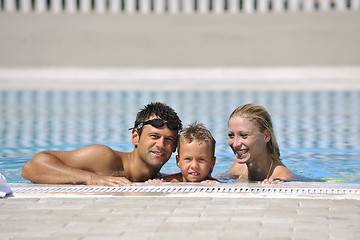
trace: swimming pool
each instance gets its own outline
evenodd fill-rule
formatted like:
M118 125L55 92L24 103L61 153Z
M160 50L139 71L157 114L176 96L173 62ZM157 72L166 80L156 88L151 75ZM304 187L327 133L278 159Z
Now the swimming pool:
M203 122L212 132L217 142L216 151L217 161L213 175L226 171L234 160L233 154L227 144L227 117L239 105L249 102L257 103L265 106L272 116L283 162L296 174L314 181L321 180L360 183L360 91L160 91L27 91L5 90L0 92L0 171L10 183L24 183L29 182L21 177L22 166L36 153L43 150L73 150L88 144L101 143L121 151L132 151L128 128L132 126L139 108L152 101L166 102L176 110L185 125L198 121ZM163 168L162 172L178 172L174 155Z

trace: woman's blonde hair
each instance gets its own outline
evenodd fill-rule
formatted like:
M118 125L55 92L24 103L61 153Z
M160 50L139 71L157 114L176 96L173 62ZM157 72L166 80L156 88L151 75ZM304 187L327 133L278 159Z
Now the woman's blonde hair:
M267 151L274 159L280 160L280 152L279 148L274 132L272 122L270 115L264 107L260 105L249 103L250 104L245 104L235 109L230 115L229 120L234 117L241 117L247 119L258 126L261 132L263 133L267 130L271 133L271 137L269 141L266 146L267 147Z

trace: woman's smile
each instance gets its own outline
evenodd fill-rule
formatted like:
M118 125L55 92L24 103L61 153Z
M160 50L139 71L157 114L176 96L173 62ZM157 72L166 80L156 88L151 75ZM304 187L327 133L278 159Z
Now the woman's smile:
M244 149L240 150L234 149L235 154L236 152L236 157L239 158L244 158L246 154L248 151L248 149Z

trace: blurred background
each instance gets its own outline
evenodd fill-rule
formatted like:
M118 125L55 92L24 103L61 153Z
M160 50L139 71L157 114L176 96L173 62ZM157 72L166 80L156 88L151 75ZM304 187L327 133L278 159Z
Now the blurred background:
M7 88L30 87L37 83L44 88L60 87L69 88L91 88L86 82L90 79L103 81L101 85L94 83L92 88L139 88L133 81L141 79L159 80L165 78L160 85L169 88L180 88L194 83L179 84L179 80L201 78L208 82L212 78L216 77L215 81L230 79L238 81L241 75L251 81L240 87L262 86L255 81L273 76L272 80L302 74L306 78L317 79L323 87L324 73L330 76L337 75L350 76L353 80L347 87L354 85L354 75L359 75L360 55L359 43L360 39L360 0L354 0L0 0L0 80L0 84ZM352 67L350 71L327 72L340 67ZM217 89L219 84L200 84ZM226 71L234 68L248 71L242 72ZM227 88L239 87L232 82ZM81 83L81 87L75 84L76 79ZM285 69L293 70L283 75ZM313 67L322 67L322 73L317 69ZM207 71L194 72L198 68ZM150 68L163 71L149 71ZM149 83L141 87L151 87ZM222 71L214 72L214 68ZM265 83L269 87L274 84Z
M360 59L360 13L359 0L0 0L0 68L17 67L228 67L251 66L317 66L360 65Z

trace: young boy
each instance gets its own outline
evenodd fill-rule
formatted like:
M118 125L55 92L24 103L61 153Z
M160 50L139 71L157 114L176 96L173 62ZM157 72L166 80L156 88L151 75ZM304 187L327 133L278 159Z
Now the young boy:
M181 171L182 172L166 176L159 180L148 180L147 183L172 182L217 182L217 180L211 177L216 158L214 155L215 151L215 144L216 142L208 129L201 123L194 123L182 130L179 136L178 149L178 154L176 157L177 164Z

